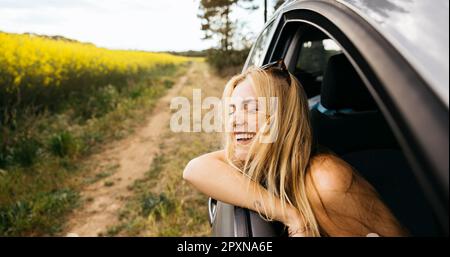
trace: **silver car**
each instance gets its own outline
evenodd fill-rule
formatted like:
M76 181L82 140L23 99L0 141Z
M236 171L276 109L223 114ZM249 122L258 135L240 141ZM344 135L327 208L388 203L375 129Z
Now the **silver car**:
M401 223L415 236L449 236L449 15L449 0L427 0L292 0L286 2L266 25L250 52L244 69L252 65L263 65L277 59L284 58L289 70L298 77L308 95L315 142L331 149L353 166L373 185ZM209 216L214 236L285 236L286 232L280 223L263 221L257 213L209 199Z

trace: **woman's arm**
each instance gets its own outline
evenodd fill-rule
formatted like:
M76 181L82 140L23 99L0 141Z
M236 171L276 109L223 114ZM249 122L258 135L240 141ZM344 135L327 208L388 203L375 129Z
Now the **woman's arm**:
M189 182L196 188L203 193L217 200L255 211L260 211L264 214L265 213L262 206L266 206L268 214L274 219L283 223L288 226L290 231L302 231L303 225L299 214L295 208L287 204L287 210L285 216L281 211L281 200L275 197L275 209L270 209L270 193L263 187L257 183L252 181L247 177L226 162L223 150L203 155L191 160L186 167L183 173L183 178Z

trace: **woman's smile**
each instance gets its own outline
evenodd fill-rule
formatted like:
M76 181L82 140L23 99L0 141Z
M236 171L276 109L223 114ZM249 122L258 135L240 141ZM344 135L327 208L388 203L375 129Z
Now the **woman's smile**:
M253 139L256 134L257 133L251 132L234 132L234 136L236 144L241 145L246 145L251 143Z

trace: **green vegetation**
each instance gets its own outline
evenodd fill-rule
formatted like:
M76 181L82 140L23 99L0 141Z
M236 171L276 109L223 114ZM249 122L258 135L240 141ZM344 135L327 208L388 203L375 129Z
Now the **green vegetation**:
M207 53L206 61L210 64L219 75L227 76L236 74L241 72L243 66L249 53L250 49L238 50L230 50L224 51L216 49L210 49Z
M142 117L149 114L157 100L172 86L177 78L186 72L188 62L175 65L154 66L146 72L132 78L123 84L109 84L101 86L87 94L71 95L56 109L48 108L39 108L31 103L23 108L8 109L8 114L1 117L0 130L0 236L47 235L53 235L60 232L66 216L77 204L79 200L78 192L81 186L111 175L114 171L114 167L96 175L88 181L79 178L81 173L86 167L83 161L86 157L100 150L102 143L122 138L128 134L142 121ZM104 186L112 186L111 182Z
M74 191L70 189L60 189L55 191L45 192L40 192L35 195L17 201L11 204L0 207L0 235L20 235L25 231L29 231L30 235L49 234L58 232L60 228L60 224L55 222L55 220L59 220L61 215L63 215L67 210L76 206L79 195Z

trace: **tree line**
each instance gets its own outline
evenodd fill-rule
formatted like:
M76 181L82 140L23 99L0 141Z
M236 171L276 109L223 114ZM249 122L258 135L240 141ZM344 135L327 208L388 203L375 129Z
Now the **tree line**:
M233 13L240 9L250 13L263 8L263 17L261 17L261 22L267 22L269 12L273 12L283 4L286 0L199 0L199 11L198 16L201 20L201 29L203 33L203 40L212 40L216 42L216 47L205 52L209 63L218 70L222 70L229 67L240 66L244 63L254 39L253 35L248 35L243 31L248 21L240 18L238 19L233 16Z

